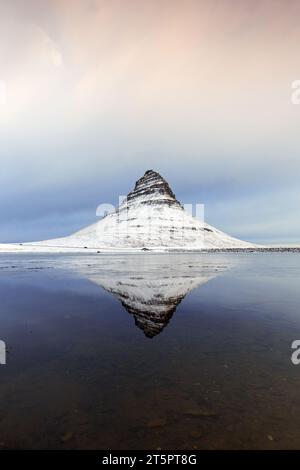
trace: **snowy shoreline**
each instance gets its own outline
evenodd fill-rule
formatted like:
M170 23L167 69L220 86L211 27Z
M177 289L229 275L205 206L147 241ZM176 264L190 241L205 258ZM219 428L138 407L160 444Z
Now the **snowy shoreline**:
M240 248L223 248L191 249L175 248L156 247L152 249L132 248L111 249L98 247L89 247L85 248L81 247L63 246L54 246L27 244L0 244L0 254L15 253L13 254L22 253L61 254L69 253L78 254L82 253L89 254L164 254L180 253L184 254L193 253L251 253L270 252L274 253L279 252L300 252L300 247L290 247L286 246L270 247Z

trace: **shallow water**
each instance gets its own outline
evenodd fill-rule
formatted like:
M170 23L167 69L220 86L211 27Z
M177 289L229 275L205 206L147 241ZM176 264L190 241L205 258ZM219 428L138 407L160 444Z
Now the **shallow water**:
M0 339L5 341L7 348L7 365L0 365L0 447L6 449L16 448L39 449L213 449L300 448L300 367L291 363L291 342L300 338L300 292L299 287L300 253L208 254L120 255L0 255Z

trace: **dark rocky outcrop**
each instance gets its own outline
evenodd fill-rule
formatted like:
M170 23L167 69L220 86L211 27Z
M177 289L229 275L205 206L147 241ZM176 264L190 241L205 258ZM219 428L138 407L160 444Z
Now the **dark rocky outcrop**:
M158 173L152 170L147 170L145 173L135 184L134 190L127 195L127 201L129 206L131 203L152 204L164 204L170 206L174 206L179 208L183 208L182 207L166 180Z

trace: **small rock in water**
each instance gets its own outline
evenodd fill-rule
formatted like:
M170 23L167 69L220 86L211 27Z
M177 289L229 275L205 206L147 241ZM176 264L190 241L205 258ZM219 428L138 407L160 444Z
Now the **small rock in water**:
M218 414L212 410L200 407L195 407L187 409L182 413L188 416L195 417L214 417L218 416Z
M63 443L64 442L65 443L69 441L73 438L73 434L72 432L68 432L64 434L61 439Z
M190 437L197 439L201 438L203 437L203 433L199 431L191 431L190 433Z
M268 435L267 437L269 441L274 441L274 439L272 435Z
M164 418L155 418L151 420L150 420L147 425L148 428L164 427L166 424L166 419Z

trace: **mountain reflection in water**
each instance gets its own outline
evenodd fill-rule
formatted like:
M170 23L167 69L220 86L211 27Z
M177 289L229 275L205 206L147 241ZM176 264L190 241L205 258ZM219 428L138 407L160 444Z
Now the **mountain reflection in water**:
M213 263L202 264L189 258L174 254L172 255L149 255L101 257L96 265L82 264L76 266L75 270L116 297L127 311L133 315L136 326L141 329L149 339L161 333L171 319L177 307L190 291L206 283L228 269L228 265Z

